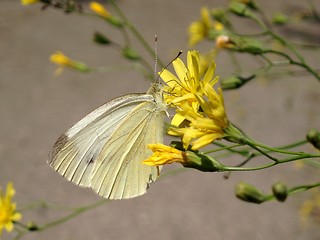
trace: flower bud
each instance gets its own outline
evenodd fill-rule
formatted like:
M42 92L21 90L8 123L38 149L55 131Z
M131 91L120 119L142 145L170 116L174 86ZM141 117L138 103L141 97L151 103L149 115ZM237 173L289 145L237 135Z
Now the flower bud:
M231 49L240 52L246 52L252 54L257 55L265 53L267 49L264 46L262 42L256 39L246 37L242 37L236 38L237 37L232 37L232 40L234 44L228 49Z
M109 45L111 42L106 36L99 32L95 32L94 35L94 39L93 37L94 42L95 42L102 45Z
M108 21L108 22L118 28L122 28L124 25L120 20L112 16L106 20Z
M230 11L235 14L242 17L252 17L253 15L253 13L251 12L246 4L236 1L231 1L228 8L229 10Z
M221 83L220 83L223 90L227 90L234 89L238 88L245 84L247 82L255 77L255 75L253 75L247 78L245 78L238 76L232 76L228 78L222 79Z
M29 231L37 231L39 228L37 224L34 222L32 221L28 223L27 227Z
M140 57L138 53L137 53L135 49L129 47L125 47L122 52L123 56L124 56L129 59L132 60L136 60L140 59Z
M256 4L253 0L234 0L234 1L243 3L244 4L250 8L254 10L257 10L258 8Z
M182 151L185 151L186 156L185 161L181 163L184 167L188 168L192 168L205 172L216 172L223 171L224 169L224 165L211 156L209 156L202 154L197 151L189 151L191 150L191 146L189 146L187 150L184 149L183 144L182 142L174 141L172 141L170 145L171 146Z
M319 150L320 150L320 132L316 131L318 130L312 129L310 130L309 130L306 137L308 142L310 142L313 146Z
M77 61L74 60L68 57L61 52L59 51L58 51L50 56L50 60L54 63L60 66L61 67L57 69L56 74L62 73L61 72L64 67L67 67L81 72L86 73L90 71L91 69L85 64L81 62Z
M282 25L286 24L289 20L289 19L290 18L282 13L277 13L273 16L272 21L273 23L277 25Z
M212 17L217 21L222 23L225 24L229 25L230 23L229 18L228 20L228 15L226 13L224 9L215 8L217 9L212 9L211 12Z
M287 187L284 183L280 182L276 182L278 183L273 184L272 189L273 194L278 201L283 202L285 201L288 195L288 192Z
M241 182L237 184L235 190L236 196L240 199L247 202L256 203L258 204L264 202L266 196L259 190L253 186L249 184L244 182Z
M216 39L216 46L219 48L231 48L233 45L234 44L230 37L226 35L217 35L215 39ZM211 32L210 33L211 35Z
M89 6L92 11L99 16L106 20L113 25L120 28L121 27L123 27L123 25L121 21L113 16L103 5L97 2L91 2Z
M188 168L192 168L196 169L200 171L207 172L214 172L223 171L224 169L224 165L211 156L204 155L197 152L189 151L184 152L186 153L187 161L182 163L183 166Z

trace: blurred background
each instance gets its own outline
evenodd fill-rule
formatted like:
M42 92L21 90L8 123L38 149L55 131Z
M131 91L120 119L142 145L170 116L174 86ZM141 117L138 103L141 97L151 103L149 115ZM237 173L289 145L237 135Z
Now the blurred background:
M47 157L56 139L72 125L89 112L111 99L131 92L145 92L151 84L139 72L129 69L118 71L83 74L66 70L59 76L54 75L56 66L49 61L49 56L57 50L63 51L66 55L92 66L107 66L127 63L115 49L94 44L92 40L95 30L122 41L121 35L97 18L75 14L67 14L53 9L41 10L41 3L25 7L18 1L0 0L0 173L0 184L3 190L8 181L12 181L16 190L15 200L20 208L39 201L58 204L62 206L79 207L99 201L100 197L90 190L80 188L65 180L47 165ZM290 186L312 182L319 178L319 173L312 168L306 167L299 169L293 164L256 172L232 173L229 179L225 179L222 173L205 173L194 170L189 170L179 174L161 179L153 184L146 195L128 200L112 201L85 213L65 223L42 232L29 233L21 239L57 239L64 240L79 239L131 239L173 239L177 240L208 239L238 239L257 240L272 239L276 240L285 239L318 240L320 235L319 222L311 221L303 225L299 218L299 210L303 202L310 197L312 193L298 194L290 198L284 203L270 202L259 205L242 202L234 196L234 185L240 181L248 182L267 192L275 181L282 181ZM277 78L263 78L253 81L236 91L224 91L228 117L250 136L264 143L276 146L302 139L310 128L320 128L320 82L308 75ZM119 6L149 43L153 46L154 34L158 35L158 55L167 64L181 48L184 52L181 58L185 59L188 48L187 29L191 22L199 19L201 7L226 7L228 1L216 0L183 1L117 0ZM319 25L299 25L295 28L281 28L277 30L294 40L306 37L319 44ZM53 209L34 209L23 213L23 221L44 224L68 213ZM277 11L289 11L293 8L305 7L304 2L296 0L271 0L258 2L268 16ZM216 59L217 67L216 74L222 77L230 75L230 59L222 51ZM306 60L313 66L319 66L319 52L305 51ZM195 49L205 51L212 48L213 41L197 45ZM249 67L256 64L244 54L243 63ZM245 31L255 26L242 22L240 26ZM152 66L154 60L145 54ZM12 239L6 233L2 239ZM83 7L88 10L87 2L83 2ZM165 166L165 171L176 166Z

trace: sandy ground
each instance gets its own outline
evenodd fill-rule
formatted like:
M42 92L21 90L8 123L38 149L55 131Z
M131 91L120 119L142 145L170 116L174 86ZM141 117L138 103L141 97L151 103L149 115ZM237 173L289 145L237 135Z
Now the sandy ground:
M59 49L68 55L94 66L107 66L124 63L115 50L94 45L91 41L93 31L98 30L107 34L114 34L115 39L122 38L98 19L76 15L67 15L55 10L40 11L40 6L21 7L19 1L0 0L0 154L0 183L3 187L7 181L13 181L16 191L15 199L20 207L42 200L48 202L70 207L87 205L99 201L99 197L91 191L77 187L63 179L46 164L47 156L58 136L84 115L110 99L131 92L144 92L150 84L138 73L131 70L85 74L66 71L58 77L54 76L55 66L48 61L48 56ZM295 170L293 163L265 171L246 173L235 173L226 181L220 173L204 173L193 170L155 182L146 195L131 200L113 201L81 215L62 225L50 228L40 233L29 233L22 239L57 239L61 240L110 239L116 240L165 239L185 240L200 239L245 239L250 240L281 239L318 240L320 235L319 225L313 224L302 226L299 220L298 209L308 194L295 195L285 203L272 202L260 205L247 204L235 198L233 190L236 182L245 181L253 184L268 192L272 183L281 180L290 186L311 182L320 176L311 169ZM290 78L266 78L255 81L237 91L225 92L226 106L229 118L254 138L271 145L280 145L302 138L308 129L320 125L319 107L320 95L320 83L310 76L295 76ZM119 0L119 5L151 44L155 33L159 36L159 57L168 63L179 49L187 50L186 43L187 39L186 30L191 21L198 18L200 6L225 6L225 1L170 1L166 0L158 1L141 0L129 1ZM43 224L68 213L60 210L44 209L23 212L23 222L33 221ZM228 76L232 68L227 55L222 54L217 57L217 75ZM268 13L283 9L288 3L293 4L300 1L271 1L262 3ZM307 61L318 67L319 53L307 51ZM313 36L319 36L319 29L314 27L309 29L299 29L301 34L309 33ZM207 49L208 45L204 44L198 49ZM242 61L249 66L254 63L249 61ZM5 234L2 239L12 239ZM292 34L293 39L300 39Z

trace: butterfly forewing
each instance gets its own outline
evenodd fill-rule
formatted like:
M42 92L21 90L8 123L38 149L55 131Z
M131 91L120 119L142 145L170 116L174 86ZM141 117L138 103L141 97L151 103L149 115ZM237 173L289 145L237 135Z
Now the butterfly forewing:
M147 144L152 143L163 143L163 127L164 109L159 109L156 103L154 102L145 102L140 104L127 115L105 144L98 158L93 171L92 188L101 195L111 199L117 199L130 198L145 193L149 183L155 180L159 173L159 169L142 164L142 161L146 159L151 155L151 151L146 148Z
M110 199L116 199L131 198L145 193L150 183L156 179L160 170L158 167L152 167L142 164L142 161L146 159L151 155L151 151L146 148L149 143L163 143L163 122L166 108L163 102L161 92L161 84L155 83L149 90L147 94L130 94L115 99L108 102L89 114L73 126L57 140L51 153L49 159L49 164L58 172L70 181L84 187L91 187L99 194Z

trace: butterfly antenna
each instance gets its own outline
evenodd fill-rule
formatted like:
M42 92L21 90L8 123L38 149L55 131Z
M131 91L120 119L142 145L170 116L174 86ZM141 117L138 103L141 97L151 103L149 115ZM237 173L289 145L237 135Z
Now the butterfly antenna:
M184 52L181 50L180 50L176 57L171 60L161 71L157 77L156 80L156 82L161 82L159 80L161 75L163 71L169 67L173 62L174 61Z
M158 45L157 40L157 35L155 35L154 50L155 55L154 70L154 79L158 80L157 77L157 68L158 60L157 45Z

